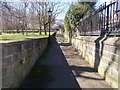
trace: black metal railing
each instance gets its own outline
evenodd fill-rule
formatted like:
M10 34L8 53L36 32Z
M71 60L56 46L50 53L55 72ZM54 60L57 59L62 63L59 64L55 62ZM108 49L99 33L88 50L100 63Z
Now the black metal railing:
M103 34L112 35L120 35L120 1L118 0L113 2L111 1L112 2L108 5L106 5L106 1L103 5L99 6L99 8L94 10L84 17L85 18L80 19L78 27L79 32L80 30L80 35L105 35Z

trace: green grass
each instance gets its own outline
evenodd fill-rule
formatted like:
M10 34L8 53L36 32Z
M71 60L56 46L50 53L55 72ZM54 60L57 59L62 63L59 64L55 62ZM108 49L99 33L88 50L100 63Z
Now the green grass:
M24 34L26 35L22 35L22 33L9 34L7 33L2 33L2 35L0 35L0 41L14 40L26 39L35 38L39 38L48 37L48 31L46 36L43 31L41 35L38 34L40 33L28 33L28 34L27 36L25 32ZM49 33L52 35L54 32Z

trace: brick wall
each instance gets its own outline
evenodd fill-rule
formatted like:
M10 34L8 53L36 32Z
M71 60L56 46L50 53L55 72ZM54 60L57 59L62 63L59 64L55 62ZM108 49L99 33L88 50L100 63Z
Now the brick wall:
M120 66L119 59L120 61L120 37L110 37L102 36L104 37L96 36L77 36L79 37L75 37L71 39L72 45L78 50L85 60L89 62L91 66L95 68L99 73L102 77L104 77L107 82L114 88L118 88L118 76L120 79L120 73L118 73ZM69 40L68 37L67 39ZM120 87L120 82L119 85Z
M19 85L20 85L22 81L31 69L39 57L43 52L46 48L48 44L48 38L39 38L37 39L20 40L13 41L9 41L1 42L2 46L2 87L4 88L15 87L19 87Z

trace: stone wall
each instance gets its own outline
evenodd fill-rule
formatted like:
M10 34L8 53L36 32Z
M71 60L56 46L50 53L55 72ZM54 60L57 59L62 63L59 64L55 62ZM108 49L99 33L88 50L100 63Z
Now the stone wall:
M118 75L120 79L120 73L118 73L120 66L120 61L119 63L120 57L120 37L115 37L99 36L78 36L71 39L71 41L73 46L78 50L85 60L89 62L91 66L95 68L99 73L102 77L104 77L107 82L114 88L118 88ZM70 41L68 38L66 39ZM120 87L120 82L119 85ZM66 35L65 37L67 37Z
M46 48L48 44L48 39L47 37L45 38L29 39L23 40L9 41L1 42L2 46L2 87L4 88L8 88L12 87L12 88L16 87L20 87L19 86L25 77L29 72L36 62L39 57L43 52Z
M0 90L2 89L2 68L1 70L2 64L2 44L0 44Z

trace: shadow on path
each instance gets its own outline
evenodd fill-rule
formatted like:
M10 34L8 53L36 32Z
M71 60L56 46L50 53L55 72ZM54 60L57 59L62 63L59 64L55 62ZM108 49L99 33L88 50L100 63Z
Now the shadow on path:
M96 78L93 76L88 76L82 75L82 73L87 72L92 72L90 73L94 72L93 73L97 71L95 69L90 67L86 67L74 66L70 66L71 69L75 72L74 76L77 77L88 79L95 80L104 80L104 78Z
M68 63L70 68L74 75L74 76L81 87L82 88L90 88L88 89L93 88L107 88L111 89L111 87L105 82L104 78L103 78L97 73L95 68L90 66L90 64L81 57L83 56L80 56L78 51L71 45L68 45L67 42L68 41L65 41L63 37L58 36L57 41L61 42L62 44L66 44L65 45L61 45L60 43L60 46L66 58L67 62ZM100 47L99 44L99 40L100 40L104 37L99 37L101 38L97 39L96 43L96 47L98 44L98 47ZM102 39L105 40L106 40L106 38ZM68 46L66 46L67 43ZM97 65L97 62L96 63Z
M62 36L57 35L57 39L52 37L51 40L49 47L49 50L47 50L47 53L44 58L40 58L29 74L23 82L21 86L21 88L80 88L78 89L83 88L110 88L110 87L104 80L104 78L100 77L98 73L96 72L95 68L90 67L90 65L84 60L83 59L76 50L76 49L72 47L72 45L66 42ZM99 49L99 43L97 43L98 46ZM100 38L99 38L100 40L102 39Z
M63 53L62 52L61 48L60 47L55 38L53 38L52 37L51 42L49 47L50 49L46 58L37 61L36 65L33 68L26 78L23 82L20 88L80 88L80 87L75 78L69 66Z
M71 44L69 43L59 43L60 46L71 46Z

